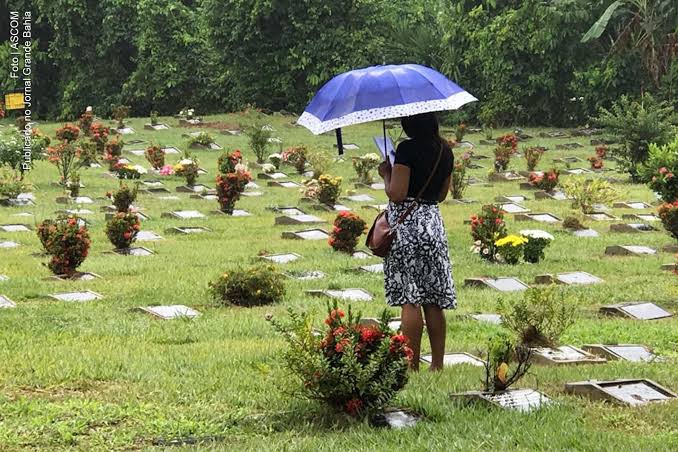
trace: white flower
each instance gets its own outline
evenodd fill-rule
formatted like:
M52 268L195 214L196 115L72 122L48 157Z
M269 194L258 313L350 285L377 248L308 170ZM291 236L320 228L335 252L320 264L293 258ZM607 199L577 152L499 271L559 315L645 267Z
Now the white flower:
M191 159L183 159L179 161L179 164L184 165L190 165L194 164L194 161Z
M484 248L483 247L482 252L484 255L488 255L489 254L489 250L488 248Z
M276 168L273 164L263 164L262 167L262 171L263 169L264 173L269 174L275 172ZM236 172L237 170L237 169L239 165L236 165Z
M479 246L483 243L479 240L476 240L474 243L474 245Z
M550 240L554 240L554 236L549 233L545 231L539 230L521 230L520 233L523 236L530 238L541 238Z
M87 106L86 111L87 112L92 112L93 110L92 106Z

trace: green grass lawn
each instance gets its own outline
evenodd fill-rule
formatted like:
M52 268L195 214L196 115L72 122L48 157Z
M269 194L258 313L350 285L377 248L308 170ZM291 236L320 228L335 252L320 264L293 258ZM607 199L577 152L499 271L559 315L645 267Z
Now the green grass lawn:
M157 253L150 257L128 257L106 254L113 248L104 235L103 199L88 207L93 249L80 270L98 273L103 278L87 282L48 281L47 258L32 256L41 249L35 233L0 233L0 240L15 240L21 247L0 250L0 272L11 279L0 283L0 292L17 302L17 309L0 310L0 450L37 449L123 450L159 448L175 439L192 438L199 442L184 448L268 450L678 450L678 402L631 408L595 402L565 394L564 383L588 379L649 378L678 391L678 319L647 322L602 317L596 312L602 304L624 301L653 301L673 312L678 311L678 278L659 267L675 259L667 252L645 257L606 257L606 245L644 245L659 248L672 241L664 231L642 234L610 234L608 222L587 222L602 234L599 238L577 239L556 226L508 221L509 230L543 229L557 236L542 264L490 265L469 251L472 240L464 220L496 196L522 193L516 182L470 187L466 196L480 202L469 205L447 203L442 206L458 290L458 309L447 316L447 350L479 353L498 326L477 323L466 316L474 312L494 312L500 293L463 287L464 278L478 276L515 276L530 284L538 274L582 270L604 279L603 284L571 289L580 305L580 317L562 339L563 344L608 343L643 343L668 359L654 364L613 363L565 367L535 366L519 386L539 389L558 401L558 405L528 415L488 408L459 406L448 399L451 392L481 389L482 369L461 365L436 374L416 373L393 404L423 413L426 419L410 430L396 431L378 429L332 414L316 404L289 398L279 357L283 344L264 319L265 314L283 315L288 306L313 310L320 324L326 302L304 294L304 290L331 287L361 287L375 294L375 301L352 303L366 315L377 315L384 307L382 276L350 271L365 262L332 251L326 242L281 240L281 232L302 228L275 226L271 205L301 205L297 189L269 188L260 180L264 197L243 199L236 205L254 215L240 218L210 215L218 204L179 194L180 200L162 200L144 193L136 202L150 217L141 227L165 236L163 241L139 243ZM303 258L282 267L286 270L322 270L328 277L312 281L288 280L286 300L280 305L250 309L214 306L207 293L207 284L233 265L253 263L260 252L298 252ZM54 201L62 193L53 183L58 179L56 168L42 160L28 176L38 201L36 207L0 207L0 223L38 223L63 207ZM346 128L343 140L360 145L360 151L348 151L346 161L334 163L329 173L344 176L343 190L351 188L353 172L349 156L373 151L372 136L381 133L378 123ZM550 168L552 158L572 155L584 158L594 153L588 138L533 139L526 144L549 146L539 168ZM292 125L293 117L271 116L269 120L286 147L301 144L332 149L334 134L316 137ZM144 117L127 121L137 132L124 138L147 141L125 149L145 148L150 141L185 149L186 141L175 119L161 118L173 128L166 131L143 131ZM161 321L131 309L152 304L186 304L204 313L194 321ZM102 176L103 168L82 171L83 195L96 198L117 187L117 180ZM103 294L103 300L82 304L54 301L47 294L86 289ZM526 191L532 212L552 212L562 218L574 213L567 202L537 201ZM652 193L643 185L620 184L621 200L655 201ZM197 181L213 187L218 151L198 151L201 166L210 172ZM250 162L255 159L245 136L214 135L225 149L241 148ZM200 210L208 219L185 221L161 218L161 213L181 209ZM207 225L212 233L186 236L165 234L165 230L176 225ZM555 151L555 144L574 141L587 145L578 151ZM370 223L376 214L357 203L347 203ZM243 119L233 114L207 118L236 124ZM473 176L485 179L492 160L482 160L487 169L471 170ZM172 176L163 180L171 192L184 181ZM40 124L39 128L52 136L58 124ZM384 203L385 193L360 189ZM525 170L524 159L513 159L511 168ZM491 146L479 146L476 153L492 156ZM124 156L148 168L143 157ZM310 211L331 222L334 214ZM302 181L290 166L286 168L293 180ZM34 213L34 218L12 216L25 211ZM484 137L477 134L466 137L475 143ZM618 216L632 212L618 209L610 212ZM535 137L540 129L527 129ZM170 164L179 157L167 155Z

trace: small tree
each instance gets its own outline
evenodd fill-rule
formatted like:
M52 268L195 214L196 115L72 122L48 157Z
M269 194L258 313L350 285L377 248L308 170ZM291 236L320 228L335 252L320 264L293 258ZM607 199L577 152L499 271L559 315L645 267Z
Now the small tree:
M560 185L568 197L572 198L572 208L581 210L584 214L593 213L595 204L603 204L614 201L619 195L616 189L607 181L600 179L589 180L584 177L576 177L572 176Z
M272 137L271 129L258 122L244 127L244 133L248 136L250 145L257 159L257 163L261 164L264 163L267 155L268 140Z

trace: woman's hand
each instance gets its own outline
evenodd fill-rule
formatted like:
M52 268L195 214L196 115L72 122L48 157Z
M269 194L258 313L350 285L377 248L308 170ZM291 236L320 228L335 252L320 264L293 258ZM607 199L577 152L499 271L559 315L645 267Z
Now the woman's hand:
M378 173L382 178L386 178L386 177L391 175L391 172L392 168L389 162L388 161L384 161L379 165L378 169Z

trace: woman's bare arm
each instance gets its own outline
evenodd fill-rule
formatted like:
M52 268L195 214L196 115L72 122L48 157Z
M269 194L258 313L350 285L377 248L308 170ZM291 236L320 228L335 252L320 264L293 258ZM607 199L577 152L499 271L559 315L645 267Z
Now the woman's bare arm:
M451 175L446 178L446 179L443 184L441 191L438 197L438 201L441 202L445 201L448 195L450 189L451 181L452 176Z
M385 191L389 199L394 202L402 202L407 196L410 174L410 168L404 165L396 164L392 167L389 165L384 165L379 167L379 174L383 176L385 187Z

